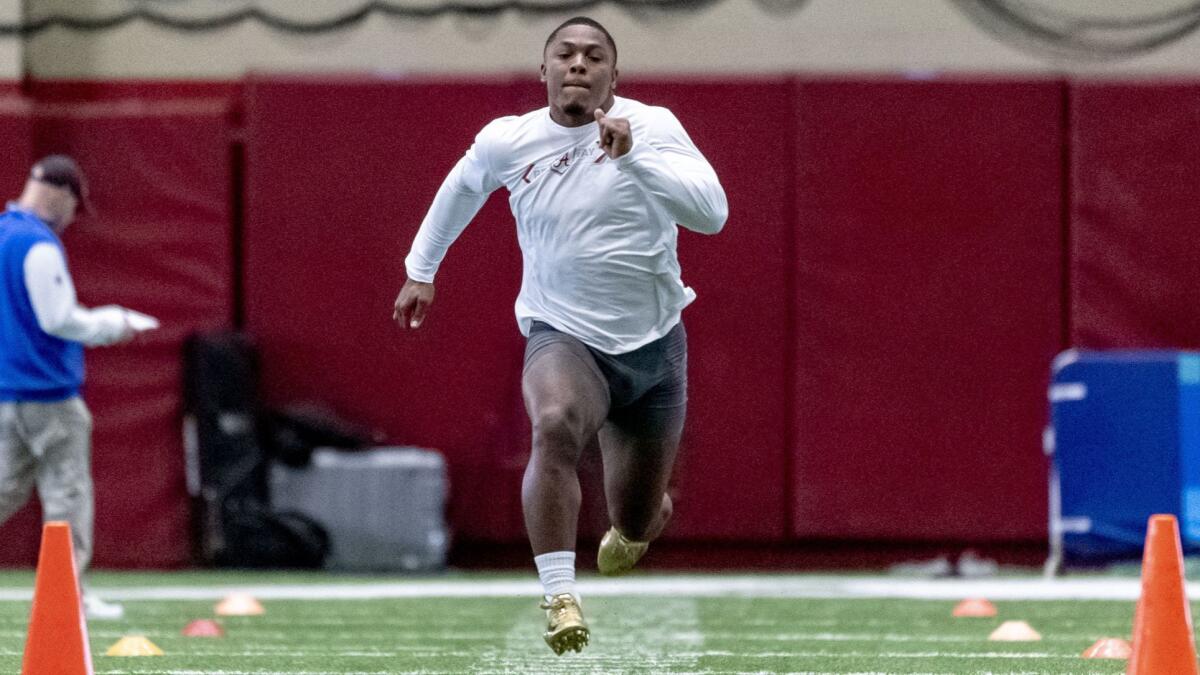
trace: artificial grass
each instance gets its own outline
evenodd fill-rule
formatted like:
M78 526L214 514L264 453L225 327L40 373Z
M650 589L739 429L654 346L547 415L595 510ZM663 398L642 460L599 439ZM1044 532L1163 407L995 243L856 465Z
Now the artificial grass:
M969 619L951 617L952 600L649 596L584 597L584 607L592 629L592 643L580 654L555 655L541 642L542 616L535 598L513 597L263 600L267 612L261 616L220 618L227 635L220 638L184 638L179 632L191 619L214 618L212 600L137 600L127 602L124 620L88 623L96 673L295 673L734 673L1122 673L1125 661L1081 659L1080 654L1099 637L1130 637L1134 603L1122 601L997 601L998 617ZM231 574L202 572L95 576L98 588L328 582L327 575ZM19 672L30 606L28 601L0 601L0 672ZM166 653L155 657L110 657L103 654L118 639L129 634L144 634ZM987 635L1004 620L1025 620L1043 635L1041 642L991 643ZM32 581L32 574L0 573L0 588L17 588ZM480 575L447 576L475 583Z

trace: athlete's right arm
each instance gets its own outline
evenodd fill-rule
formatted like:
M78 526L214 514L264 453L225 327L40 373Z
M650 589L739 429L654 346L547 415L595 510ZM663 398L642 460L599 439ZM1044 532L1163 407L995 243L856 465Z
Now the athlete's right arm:
M395 302L393 317L402 327L418 328L424 318L428 307L433 301L433 285L434 277L448 249L482 207L490 194L501 185L491 169L489 155L495 136L494 122L483 129L476 137L475 142L450 172L439 189L419 229L405 263L408 278Z

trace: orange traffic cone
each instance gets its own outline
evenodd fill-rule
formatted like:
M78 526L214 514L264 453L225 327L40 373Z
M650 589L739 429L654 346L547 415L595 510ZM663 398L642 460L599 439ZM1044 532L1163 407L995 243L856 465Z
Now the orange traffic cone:
M92 675L93 669L86 625L75 567L69 524L52 520L44 525L36 575L30 622L22 665L22 675L40 675L48 673L63 675Z
M1128 675L1199 675L1189 605L1185 594L1182 550L1177 521L1173 515L1152 515L1149 520L1142 567L1142 587L1135 613L1132 650L1127 671Z

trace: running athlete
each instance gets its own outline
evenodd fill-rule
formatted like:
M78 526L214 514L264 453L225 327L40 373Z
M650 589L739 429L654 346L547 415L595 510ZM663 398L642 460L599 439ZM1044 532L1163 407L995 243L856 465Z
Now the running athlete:
M393 318L403 327L419 328L434 298L434 277L446 251L496 188L507 188L525 266L515 309L520 330L527 338L522 384L523 397L532 425L532 451L523 479L522 498L525 523L544 592L548 626L543 638L557 654L581 650L590 638L575 581L576 530L581 498L577 465L584 447L599 434L610 528L600 543L597 562L600 573L611 575L631 570L673 514L667 488L685 418L687 344L680 313L696 296L682 281L676 252L677 224L705 235L720 232L728 215L726 197L715 173L671 111L617 96L617 49L609 31L592 19L576 16L557 27L545 42L540 72L547 89L548 106L523 115L499 118L486 125L440 187L405 259L407 278L395 302Z

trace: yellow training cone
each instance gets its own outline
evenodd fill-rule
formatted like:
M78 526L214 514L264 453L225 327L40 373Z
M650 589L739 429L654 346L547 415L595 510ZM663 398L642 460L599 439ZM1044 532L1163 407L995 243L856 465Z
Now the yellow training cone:
M996 629L991 633L988 639L992 641L1037 641L1042 639L1042 636L1027 623L1023 621L1005 621Z
M138 635L129 635L122 638L106 651L106 655L111 656L163 656L163 651L144 636Z
M227 596L215 606L215 614L222 616L247 616L264 614L265 610L259 601L247 593L234 593Z

